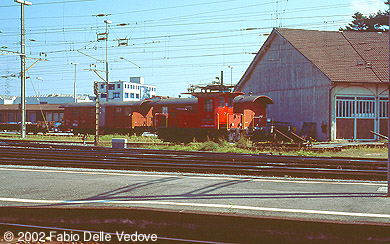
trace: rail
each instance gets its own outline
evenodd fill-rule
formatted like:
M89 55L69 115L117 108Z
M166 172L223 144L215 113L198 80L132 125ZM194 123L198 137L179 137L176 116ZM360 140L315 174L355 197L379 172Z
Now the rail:
M215 173L249 175L266 176L328 178L355 179L386 180L387 164L385 159L322 157L279 156L264 154L243 154L200 152L192 152L165 150L141 149L111 149L100 147L67 145L17 144L0 144L0 164L19 165L30 165L60 167L72 167L154 171L192 173Z

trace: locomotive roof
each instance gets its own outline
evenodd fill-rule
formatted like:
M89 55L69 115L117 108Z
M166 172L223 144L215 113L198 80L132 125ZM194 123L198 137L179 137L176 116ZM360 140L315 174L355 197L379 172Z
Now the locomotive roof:
M166 99L159 100L155 101L153 101L149 104L158 105L188 105L197 104L197 98L168 98Z
M156 105L190 105L197 104L198 100L197 98L166 98L166 99L138 101L120 101L102 102L99 104L103 107L118 106L136 106L147 105L151 106ZM237 96L233 99L234 103L261 102L268 104L273 104L272 99L266 96L256 96L238 95L242 92L227 93L229 92L208 92L206 93L199 93L199 97L206 96L211 96L228 95ZM84 103L67 103L60 106L61 108L78 107L95 107L95 102L86 102Z
M71 103L66 103L61 105L61 108L76 107L95 107L95 103L93 102L78 103L74 103L75 102Z
M156 105L179 105L183 104L184 105L188 105L197 104L197 98L166 98L168 99L156 100L134 101L119 101L105 102L101 102L100 105L101 107L120 106L136 106L147 105L151 106ZM95 102L90 102L86 103L68 103L61 105L61 108L69 108L73 107L75 108L82 107L95 107Z
M100 106L102 107L117 106L138 106L142 104L142 102L140 101L112 101L110 102L100 102ZM96 102L87 102L83 103L67 103L62 105L61 107L67 108L70 107L95 107Z
M105 107L114 106L138 106L142 104L142 101L113 101L111 102L106 102L101 104L101 106Z
M200 92L184 93L181 94L187 94L192 95L198 97L209 97L226 96L237 96L245 94L241 92L227 92L215 91L211 91L209 92Z
M274 104L273 100L267 96L262 95L260 96L254 96L242 95L234 98L233 102L236 103L246 103L261 102L267 104Z
M46 111L56 111L63 110L60 108L62 108L61 104L26 104L26 110L33 111L37 111L41 110ZM7 111L5 110L12 111L17 111L21 108L18 107L21 105L17 104L1 104L0 107L0 111Z

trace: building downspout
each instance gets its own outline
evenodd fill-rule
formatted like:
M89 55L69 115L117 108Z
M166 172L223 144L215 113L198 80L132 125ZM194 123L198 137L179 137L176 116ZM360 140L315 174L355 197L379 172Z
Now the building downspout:
M336 123L335 119L336 115L335 106L335 96L332 96L333 89L337 86L332 81L331 83L331 87L329 91L329 127L328 134L329 132L329 137L328 137L330 141L334 141L336 138L336 132L334 131L336 128Z
M376 89L375 94L375 120L374 131L378 133L380 133L380 126L379 105L380 101L379 94L379 88L377 83L375 86ZM374 134L374 140L379 140L379 138L378 136Z
M389 59L388 72L388 81L387 79L388 85L388 109L388 115L387 113L388 121L388 138L389 136L388 143L388 149L387 172L387 197L390 197L390 59ZM389 43L389 58L390 58L390 41ZM389 26L390 24L390 14L389 16Z

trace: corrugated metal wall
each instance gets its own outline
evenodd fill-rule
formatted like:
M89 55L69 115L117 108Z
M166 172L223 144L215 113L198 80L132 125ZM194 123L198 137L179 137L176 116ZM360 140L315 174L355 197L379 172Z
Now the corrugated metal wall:
M316 136L318 140L327 140L329 136L329 94L331 83L329 79L310 62L288 42L277 34L270 47L258 64L246 84L242 87L241 91L247 94L251 92L255 95L266 95L273 99L275 104L269 106L268 116L277 121L290 122L299 134L301 130L304 122L316 123Z

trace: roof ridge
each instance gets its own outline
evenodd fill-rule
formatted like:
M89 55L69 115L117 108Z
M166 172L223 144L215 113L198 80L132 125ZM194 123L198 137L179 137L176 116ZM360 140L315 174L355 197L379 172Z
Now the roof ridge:
M274 29L279 30L295 31L299 31L314 32L319 32L334 33L339 33L344 31L330 31L318 30L304 29L288 28L279 27L275 27Z

